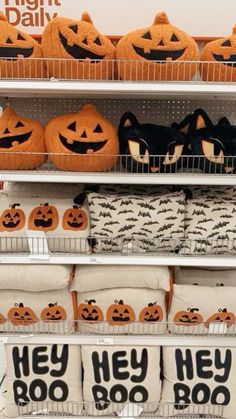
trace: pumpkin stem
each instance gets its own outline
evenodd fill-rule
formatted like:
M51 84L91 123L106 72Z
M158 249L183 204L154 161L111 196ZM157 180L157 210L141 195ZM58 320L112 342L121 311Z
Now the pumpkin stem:
M225 309L218 309L218 312L227 313L227 308L223 308Z
M24 307L24 304L23 303L19 303L18 307L19 306L20 307Z
M78 206L77 205L73 205L73 209L78 209Z
M14 209L18 206L20 206L20 203L15 203L9 206L9 207L13 209Z
M88 12L86 11L82 13L81 20L91 24L93 25L93 22Z
M192 313L194 313L194 311L199 311L199 309L197 308L187 308L187 312L188 311Z
M232 31L233 35L236 35L236 24L233 28L233 33Z
M7 19L7 17L2 13L4 12L0 12L0 21L4 21L8 22Z
M49 206L49 203L45 203L44 205L43 203L39 205L44 206Z
M96 113L96 107L90 103L85 103L83 106L82 104L81 111L86 111L93 112L95 111Z
M119 300L118 304L120 305L124 305L124 304L123 300Z
M48 307L53 307L57 304L50 303L49 302Z
M92 303L96 303L96 300L92 299L93 300L88 300L88 305L92 305Z
M153 25L162 24L170 24L169 20L165 12L161 12L156 15L154 20Z

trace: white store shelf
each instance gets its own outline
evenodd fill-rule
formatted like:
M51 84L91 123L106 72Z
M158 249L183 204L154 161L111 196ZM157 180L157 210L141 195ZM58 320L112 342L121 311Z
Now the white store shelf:
M0 96L15 97L84 97L88 98L93 97L100 97L109 96L109 98L124 98L128 97L139 98L169 97L182 98L190 98L225 99L236 99L236 83L221 83L199 82L147 82L143 81L139 82L117 81L58 81L53 79L48 81L38 80L4 80L0 81Z

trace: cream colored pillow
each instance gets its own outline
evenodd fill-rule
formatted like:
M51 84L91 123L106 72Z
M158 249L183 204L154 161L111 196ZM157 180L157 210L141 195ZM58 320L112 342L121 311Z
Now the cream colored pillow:
M110 289L83 293L78 292L77 296L78 312L77 310L78 326L80 333L119 334L127 333L130 334L157 334L166 332L166 312L165 299L166 293L162 290L155 290L140 288L114 288Z
M6 345L7 361L7 403L5 411L7 416L21 416L26 413L28 414L37 411L62 414L63 413L67 416L71 414L76 416L82 414L82 377L80 347L77 345L46 345L42 344L38 345L23 344L21 345ZM25 403L25 406L21 406L19 411L18 403ZM76 407L74 402L77 402Z
M179 333L183 334L188 333L195 334L220 333L235 333L236 329L235 318L236 320L236 308L235 287L216 287L188 285L179 285L175 284L173 287L173 294L171 302L170 311L168 317L168 326L170 331L174 333Z
M202 286L236 286L236 269L222 270L211 270L203 269L183 268L177 267L175 274L175 283L178 284L199 285Z
M122 410L127 403L136 403L144 409L144 412L154 412L157 410L161 391L160 368L160 347L138 346L99 346L95 347L89 346L82 346L82 360L84 372L83 390L85 411L90 415L99 416L109 415Z
M0 265L0 290L6 289L8 290L12 289L16 290L33 291L46 291L63 289L69 285L72 279L73 265L16 265L12 265Z
M178 347L163 347L164 378L160 409L160 415L166 417L192 415L189 417L216 417L228 419L235 419L236 405L236 384L235 380L236 370L236 350L232 348L196 347ZM168 410L168 416L165 414Z
M167 266L146 266L138 265L136 266L128 265L123 266L119 265L103 265L99 266L87 265L77 265L75 268L75 273L73 282L70 290L75 290L81 292L85 292L95 290L115 288L138 288L163 289L169 292L170 286L170 273Z

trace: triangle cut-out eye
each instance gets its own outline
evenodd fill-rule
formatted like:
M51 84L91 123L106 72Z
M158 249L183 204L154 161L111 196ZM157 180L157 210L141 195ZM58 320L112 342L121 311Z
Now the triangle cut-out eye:
M145 33L142 37L142 38L151 40L152 39L151 34L149 31Z
M101 46L102 45L99 37L97 37L94 41L94 43Z
M75 121L71 123L67 128L72 131L76 132L76 122Z
M17 40L21 40L25 41L25 38L19 33L18 32L17 39Z
M78 30L78 25L71 25L69 28L75 33L77 34Z
M228 38L228 40L224 41L221 46L227 46L231 47L231 42Z
M22 127L24 127L24 124L23 123L19 121L16 125L15 128Z
M172 42L178 42L179 40L177 36L173 33L171 39Z
M97 125L93 132L100 133L104 132L103 131L101 126L99 125L101 124L97 124Z

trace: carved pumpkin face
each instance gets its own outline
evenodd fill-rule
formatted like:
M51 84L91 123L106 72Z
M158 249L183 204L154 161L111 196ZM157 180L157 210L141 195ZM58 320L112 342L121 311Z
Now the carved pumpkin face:
M219 309L217 313L215 313L211 316L208 319L205 323L205 325L208 329L210 324L211 323L224 323L228 326L226 327L229 328L235 322L236 318L233 312L228 312L226 308L223 309Z
M86 212L82 209L75 205L74 204L73 208L70 208L65 211L63 215L63 219L62 224L64 229L66 230L70 230L77 231L84 230L86 229L88 224L88 220Z
M196 63L184 63L184 61L192 61L198 60L199 54L197 45L193 39L181 30L171 25L166 14L162 12L156 15L153 25L145 28L136 30L125 35L117 44L117 60L127 60L127 62L118 62L118 70L120 78L126 80L191 80L198 69Z
M50 154L49 157L58 168L62 170L77 171L103 171L110 170L115 164L117 159L117 155L119 151L118 140L115 127L96 110L95 105L87 104L82 107L80 112L57 117L50 121L46 128L46 145L48 153L62 153L65 155L56 155Z
M48 68L50 75L58 78L93 79L104 79L111 78L112 72L112 63L106 60L112 60L115 55L115 49L110 40L105 36L100 34L94 26L92 21L88 13L84 13L80 20L73 20L68 18L58 17L49 22L42 35L42 45L45 58L61 58L60 62L52 61L48 60Z
M35 313L30 307L25 307L22 302L18 304L16 303L13 308L10 309L7 314L8 318L12 324L16 326L21 325L28 325L36 323L38 319Z
M110 325L124 325L134 321L135 319L135 315L134 311L130 305L126 304L124 304L123 300L122 300L117 301L116 299L115 304L110 305L107 310L106 317L107 320Z
M62 321L67 319L67 315L65 310L61 305L51 303L41 311L41 319L45 322L46 322Z
M21 117L11 108L6 108L0 117L0 169L9 169L13 170L22 169L28 169L37 167L44 163L46 156L42 155L34 155L31 153L45 153L44 130L43 126L37 121ZM18 154L13 154L17 152Z
M21 205L17 203L10 205L9 209L5 209L2 213L0 217L0 231L3 231L12 232L21 230L24 227L25 223L25 214L22 209L17 208Z
M173 320L176 325L181 326L192 326L197 325L203 322L203 318L201 314L197 312L200 310L197 308L188 308L187 311L180 311L176 313Z
M163 317L163 312L161 306L156 304L156 302L154 303L149 303L148 306L144 307L141 311L139 315L139 321L142 322L157 322L162 321Z
M57 228L59 221L59 215L57 210L55 206L50 205L47 203L43 204L40 205L42 206L35 207L31 212L29 216L28 228L31 230L37 230L46 232L55 230Z
M206 63L200 65L200 73L203 80L220 82L219 81L225 82L224 81L236 82L236 25L233 29L232 35L228 37L215 40L211 42L207 43L202 52L201 57L201 61L209 61L213 63Z
M38 59L42 57L42 49L38 42L33 39L30 35L15 28L14 26L7 22L7 18L0 12L0 78L34 78L39 77L41 78L45 76L45 69L42 61Z
M94 300L89 300L84 303L81 303L78 307L78 319L82 321L96 322L97 321L103 321L103 313L101 309L95 303L97 302Z

